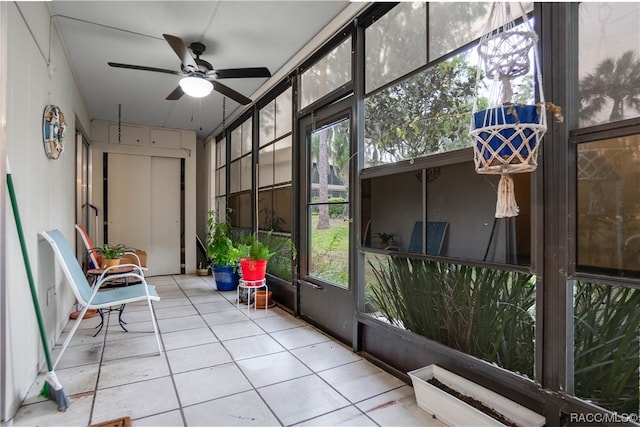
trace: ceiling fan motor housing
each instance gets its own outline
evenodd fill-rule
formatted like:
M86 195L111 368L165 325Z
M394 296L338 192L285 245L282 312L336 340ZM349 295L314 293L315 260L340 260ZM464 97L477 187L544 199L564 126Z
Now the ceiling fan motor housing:
M205 52L206 48L206 47L203 43L199 42L194 42L189 45L189 47L194 54L198 57Z

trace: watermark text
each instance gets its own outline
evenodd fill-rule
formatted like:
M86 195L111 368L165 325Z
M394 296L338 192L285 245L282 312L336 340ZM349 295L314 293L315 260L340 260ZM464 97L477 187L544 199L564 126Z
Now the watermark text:
M640 418L638 413L570 413L570 423L579 423L583 424L594 423L618 423L633 422L638 423Z

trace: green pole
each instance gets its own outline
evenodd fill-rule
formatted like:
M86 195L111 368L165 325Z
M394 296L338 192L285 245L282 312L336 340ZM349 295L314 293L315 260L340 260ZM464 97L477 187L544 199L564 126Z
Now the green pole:
M7 170L6 180L14 217L16 225L22 253L32 298L33 304L36 314L41 340L43 347L49 372L53 369L51 358L45 333L44 325L35 287L31 268L26 245L21 221L12 178L10 171L8 158L6 162Z

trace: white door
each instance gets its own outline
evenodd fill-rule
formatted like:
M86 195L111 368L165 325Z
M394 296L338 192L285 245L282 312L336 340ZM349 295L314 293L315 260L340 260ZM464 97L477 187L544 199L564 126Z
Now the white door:
M180 220L181 216L180 187L180 159L172 158L152 157L151 166L151 210L150 214L151 224L151 245L152 251L148 253L148 263L150 271L157 275L168 274L180 274L181 255L180 244L181 227Z
M123 243L147 252L148 275L180 274L180 159L132 155L108 154L107 201L106 209L108 221L108 243Z

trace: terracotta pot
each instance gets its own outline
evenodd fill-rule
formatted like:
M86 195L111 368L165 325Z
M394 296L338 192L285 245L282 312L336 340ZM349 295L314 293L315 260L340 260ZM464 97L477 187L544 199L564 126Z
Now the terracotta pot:
M257 290L254 295L255 299L255 308L262 308L269 307L271 303L271 299L272 293L271 291Z
M119 265L120 263L120 258L115 258L117 259L106 259L104 260L104 264L105 268L106 268Z

